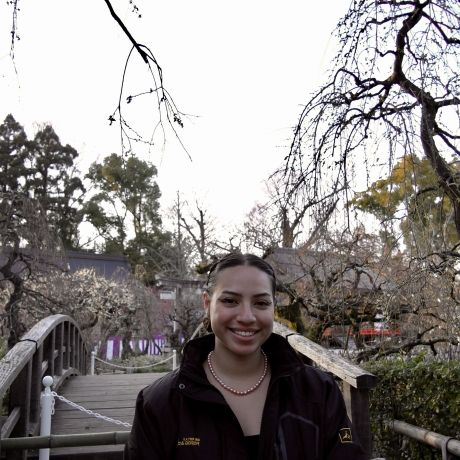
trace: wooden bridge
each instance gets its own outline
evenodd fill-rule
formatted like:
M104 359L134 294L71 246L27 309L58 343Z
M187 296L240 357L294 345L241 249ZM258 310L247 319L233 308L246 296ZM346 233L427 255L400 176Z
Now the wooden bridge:
M136 394L163 373L86 375L89 368L89 350L83 339L78 326L72 318L62 315L55 315L44 319L31 329L7 354L0 363L0 396L3 401L8 400L8 405L1 419L1 456L11 459L37 458L37 447L51 447L51 458L58 459L86 458L97 459L121 459L123 448L133 419ZM276 322L274 332L286 337L293 347L313 363L331 372L340 381L348 412L360 442L371 458L371 441L369 407L369 390L376 385L376 377ZM80 411L57 399L52 420L51 437L43 438L24 438L37 436L39 431L41 382L44 375L53 375L54 383L53 390L58 394L89 410L117 420L126 425L118 426L88 413ZM64 435L72 435L73 441L63 440ZM13 447L20 442L21 448ZM98 437L97 441L87 440Z

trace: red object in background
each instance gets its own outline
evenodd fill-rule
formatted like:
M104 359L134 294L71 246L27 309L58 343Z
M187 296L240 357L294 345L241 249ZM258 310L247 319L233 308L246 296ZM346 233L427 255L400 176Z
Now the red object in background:
M359 331L359 335L364 336L383 336L400 335L400 329L382 329L366 328L368 329L363 329Z
M395 329L385 329L365 328L367 329L362 329L359 331L359 335L364 336L393 336L400 335L400 330L399 328ZM329 327L325 329L323 333L323 337L331 337L333 336L333 332L331 327Z

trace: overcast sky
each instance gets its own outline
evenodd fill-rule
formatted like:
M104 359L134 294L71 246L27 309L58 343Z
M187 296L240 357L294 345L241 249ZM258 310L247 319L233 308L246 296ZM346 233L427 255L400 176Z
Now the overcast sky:
M167 132L165 146L158 135L149 153L143 146L137 146L136 154L155 163L159 171L158 182L163 194L163 207L170 206L178 189L190 201L197 197L224 226L240 223L256 201L263 199L263 181L282 161L288 150L292 127L309 94L323 81L334 46L330 33L349 4L347 0L312 1L304 0L265 1L260 0L223 2L214 0L135 0L142 17L133 14L128 0L113 0L113 6L137 41L149 46L163 70L164 83L180 110L194 116L184 119L185 127L179 130L181 138L192 158L191 162L171 132ZM63 143L69 143L80 152L80 170L85 171L90 163L113 152L120 153L120 135L117 125L109 126L108 117L116 107L124 64L131 45L111 16L103 0L19 0L18 29L20 40L16 43L14 65L10 55L11 7L0 1L0 121L10 112L24 126L29 137L33 137L38 124L51 123ZM149 136L157 118L151 99L139 99L129 106L130 122ZM152 84L139 57L135 55L127 75L128 94L148 90Z

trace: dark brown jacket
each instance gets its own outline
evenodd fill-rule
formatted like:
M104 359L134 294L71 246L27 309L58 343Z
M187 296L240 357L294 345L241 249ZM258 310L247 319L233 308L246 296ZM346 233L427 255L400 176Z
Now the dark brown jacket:
M243 433L237 419L218 390L208 382L202 365L214 344L214 335L209 335L186 344L182 366L140 392L137 400L135 417L130 438L125 450L125 459L133 460L251 460L246 450ZM362 460L366 458L360 447L355 443L342 396L331 376L303 363L298 355L285 339L273 333L262 347L268 356L272 374L263 414L258 453L259 460Z

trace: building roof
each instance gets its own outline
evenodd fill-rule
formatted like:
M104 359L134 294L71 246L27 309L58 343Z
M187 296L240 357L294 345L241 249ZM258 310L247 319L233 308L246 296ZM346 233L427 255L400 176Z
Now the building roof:
M109 255L97 254L81 251L66 251L66 257L68 261L68 267L71 273L84 268L90 269L94 269L98 275L106 278L110 278L119 276L123 277L131 273L131 267L127 257L123 255Z

